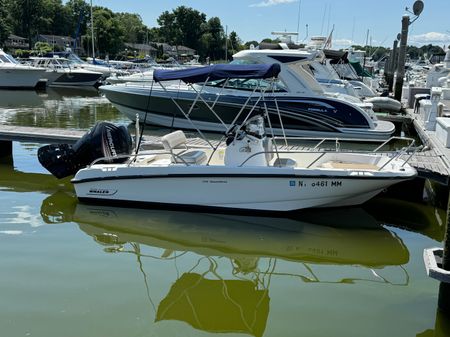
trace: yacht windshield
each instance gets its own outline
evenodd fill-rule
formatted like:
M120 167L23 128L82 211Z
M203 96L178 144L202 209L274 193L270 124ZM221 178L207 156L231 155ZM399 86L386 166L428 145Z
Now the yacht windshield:
M72 63L77 64L82 64L87 63L85 62L79 58L76 54L70 53L67 56L67 57Z
M7 63L18 64L18 62L11 56L7 54L0 54L0 61L3 63Z
M287 88L280 80L270 81L262 79L229 79L224 88L230 89L234 89L252 91L259 87L260 89L272 91L277 92L287 92ZM222 87L226 81L224 78L220 80L212 81L206 83L206 86L217 87Z
M10 63L16 64L20 64L19 63L15 58L14 60L14 57L8 54L5 54L6 58L8 59Z

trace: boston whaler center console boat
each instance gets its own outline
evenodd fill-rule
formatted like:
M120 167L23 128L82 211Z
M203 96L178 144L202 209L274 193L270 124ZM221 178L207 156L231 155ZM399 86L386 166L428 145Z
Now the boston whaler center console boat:
M72 180L78 197L82 201L137 206L150 204L272 211L290 211L312 207L327 207L357 205L363 203L394 183L416 177L416 170L399 158L402 153L390 156L374 153L349 153L333 151L291 151L277 145L276 140L266 134L264 120L268 121L268 129L273 130L267 109L256 109L258 102L264 102L264 91L271 88L259 88L260 97L252 107L243 106L234 120L239 120L242 113L246 114L239 125L232 123L219 143L213 144L205 139L211 146L207 148L188 149L183 131L176 131L162 137L163 150L139 151L131 152L129 135L118 137L113 128L106 126L107 131L100 138L101 145L78 144L72 149L60 149L53 147L56 151L53 159L51 149L41 147L38 160L51 171L77 152L94 153L88 147L104 149L102 158L98 158L85 168L78 170L82 165L73 164L75 176ZM193 83L232 78L249 79L266 79L270 81L278 75L280 67L276 64L268 65L218 65L209 67L176 71L155 70L154 79L160 82L177 78L187 83ZM189 115L192 107L184 111L181 106L175 104L176 108L195 126ZM212 116L223 122L216 114L212 103L209 107ZM200 91L192 106L202 100ZM71 174L69 169L64 175ZM122 128L117 133L124 133Z

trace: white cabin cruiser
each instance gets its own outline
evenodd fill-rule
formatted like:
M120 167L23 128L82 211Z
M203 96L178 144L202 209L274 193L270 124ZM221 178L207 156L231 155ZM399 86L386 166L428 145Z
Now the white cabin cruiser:
M130 152L129 141L115 141L114 127L107 126L98 138L103 145L93 144L92 149L104 148L99 157L89 165L88 159L92 159L93 153L88 145L76 143L73 150L62 147L44 147L39 150L39 160L49 171L62 177L77 172L72 180L77 196L81 201L138 206L156 205L286 212L311 207L331 207L357 205L363 203L393 184L416 177L416 170L399 158L400 154L389 157L378 153L353 153L317 151L290 151L288 147L281 149L274 138L267 137L264 125L265 118L273 135L272 126L267 105L260 111L257 101L248 110L243 106L234 121L239 120L241 114L247 115L239 125L232 123L219 143L213 144L205 139L211 146L207 148L187 149L185 134L179 130L162 137L164 150L138 152L140 140L134 154ZM204 82L228 78L272 80L279 72L279 65L273 64L248 66L220 65L193 72L155 70L156 81L172 80L176 77L187 82ZM200 91L190 108L184 109L174 101L174 105L197 130L202 135L190 115L193 107L203 101ZM81 150L87 157L85 161L86 168L78 169L83 166L72 158ZM211 103L210 108L211 115L223 123ZM99 133L99 127L86 136L85 140ZM259 87L260 100L267 88ZM69 167L65 166L68 162L74 164ZM279 110L278 117L282 118Z
M91 71L85 69L74 67L68 59L57 57L48 58L46 57L31 57L34 66L47 69L47 73L52 75L52 80L49 80L48 85L51 86L95 86L100 80L103 73Z
M234 55L236 64L271 64L277 61L281 69L277 82L271 85L271 89L265 92L265 103L269 108L271 121L276 135L300 136L307 137L328 137L351 138L374 140L385 140L390 138L395 130L394 123L378 120L372 109L372 104L361 102L358 98L346 95L326 93L314 77L303 68L303 64L310 62L316 57L314 53L289 50L275 51L246 50ZM270 86L264 79L226 79L214 80L206 78L206 82L202 84L196 83L173 85L163 88L152 82L150 86L126 84L103 86L99 90L121 111L133 121L139 114L139 119L151 124L187 129L193 129L192 125L178 111L174 111L172 101L176 100L179 105L186 107L194 101L199 90L203 92L205 101L214 103L217 113L228 127L247 100L253 100L252 95L257 86ZM201 130L223 132L225 127L211 117L209 108L201 101L192 110L190 116ZM284 127L280 125L277 109L281 111ZM203 68L193 68L187 71L197 71ZM177 74L171 80L176 80ZM258 103L261 110L263 105Z
M0 88L5 88L16 89L20 88L25 89L35 88L41 80L46 80L46 70L43 68L39 68L21 64L10 55L6 53L0 48Z

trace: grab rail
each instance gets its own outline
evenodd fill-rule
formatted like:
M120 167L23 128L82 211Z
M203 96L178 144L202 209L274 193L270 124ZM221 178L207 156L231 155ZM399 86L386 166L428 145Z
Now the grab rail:
M282 137L278 136L272 138L275 140L285 140L285 139L289 140L310 141L319 141L313 148L314 149L318 148L322 144L327 141L335 141L336 143L341 142L371 142L375 143L380 141L376 140L367 139L359 138L346 138L330 137L326 138L316 137ZM407 137L392 136L388 139L371 152L378 152L380 149L394 140L400 140L409 141L410 143L406 148L410 148L416 143L415 139Z
M277 152L280 154L290 154L295 153L299 154L303 153L312 154L319 154L319 157L313 160L306 168L310 168L313 165L325 155L330 153L332 154L337 152L334 151L262 151L255 153L244 160L238 167L242 167L243 166L251 159L259 155L268 154L274 154ZM373 155L373 152L369 151L359 151L356 153L361 154ZM337 153L346 154L355 154L355 152L353 151L340 151ZM379 154L389 154L392 152L379 152Z

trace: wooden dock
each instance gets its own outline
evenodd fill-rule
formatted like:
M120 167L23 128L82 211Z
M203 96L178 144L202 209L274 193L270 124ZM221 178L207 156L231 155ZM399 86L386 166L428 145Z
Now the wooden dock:
M410 160L409 163L418 170L419 176L446 185L450 183L450 149L446 149L436 138L433 132L425 131L423 126L418 118L411 109L406 118L412 120L422 142L427 146L427 150L415 153ZM12 155L12 141L48 144L63 143L73 144L84 135L86 131L51 128L25 127L21 126L0 125L0 156ZM152 149L162 148L161 137L146 135L143 140L143 144L145 148ZM188 138L188 147L204 147L208 145L206 141L200 138ZM306 147L293 145L288 148L281 147L280 150L284 150L307 151L312 149ZM211 141L212 144L216 145L218 141ZM410 156L404 155L405 159Z
M424 123L419 114L415 114L411 108L406 111L412 120L415 129L423 144L426 146L427 150L417 153L411 160L410 164L414 166L422 176L439 182L446 185L449 185L450 179L450 149L446 148L436 137L436 131L426 131ZM450 101L441 101L447 106L445 107L450 108Z

